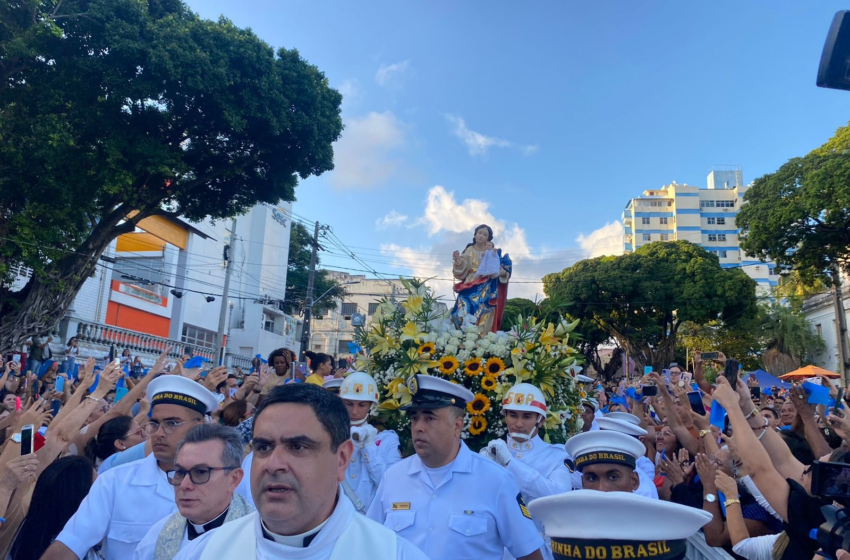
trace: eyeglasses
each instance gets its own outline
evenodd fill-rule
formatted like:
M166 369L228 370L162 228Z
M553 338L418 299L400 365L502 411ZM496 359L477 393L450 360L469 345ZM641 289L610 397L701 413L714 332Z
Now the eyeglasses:
M181 422L177 422L172 420L167 420L161 424L155 421L150 421L145 427L146 435L151 436L155 434L159 429L161 427L165 435L171 435L178 427L187 423L196 421L198 420L193 420Z
M170 484L176 486L180 485L187 474L189 475L190 479L193 484L202 484L207 483L210 479L212 471L220 470L225 471L230 471L240 467L195 467L188 470L179 469L168 471L167 474Z
M126 434L121 438L119 439L125 439L131 436L132 435L138 435L143 438L146 437L146 427L141 427L140 425L140 427Z

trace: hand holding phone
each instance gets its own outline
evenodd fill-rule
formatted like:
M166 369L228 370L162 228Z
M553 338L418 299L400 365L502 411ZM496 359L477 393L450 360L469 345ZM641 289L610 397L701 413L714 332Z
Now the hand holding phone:
M55 385L55 391L60 392L64 391L65 383L65 377L64 377L60 375L56 378Z
M692 391L687 393L688 397L688 400L692 410L696 413L704 417L706 413L706 409L699 391Z
M29 424L22 427L21 432L21 455L28 455L34 452L34 424Z
M716 360L718 356L718 352L703 352L705 353L701 353L701 359L704 361Z

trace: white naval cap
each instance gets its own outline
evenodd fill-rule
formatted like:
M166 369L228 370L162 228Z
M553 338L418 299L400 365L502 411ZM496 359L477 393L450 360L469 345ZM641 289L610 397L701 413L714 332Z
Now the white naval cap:
M644 455L646 451L644 444L633 437L614 431L595 430L578 434L570 438L565 445L566 452L574 459L574 463L577 470L582 471L585 466L598 463L608 463L621 464L634 469L638 458Z
M593 409L594 413L598 411L599 409L599 405L597 400L593 398L587 397L581 399L582 405L587 405L591 407Z
M399 408L403 411L422 410L444 408L450 406L465 407L466 403L472 401L475 395L465 387L437 377L429 375L415 374L408 379L407 385L412 397L411 403Z
M153 380L147 387L146 394L152 408L158 404L175 404L195 410L203 414L207 414L219 408L219 404L214 394L202 385L185 377L174 375L163 375Z
M322 387L336 394L339 394L341 385L342 385L344 378L334 378L324 382Z
M571 492L535 499L527 506L534 518L545 526L547 536L551 536L551 549L556 560L583 558L646 558L660 560L678 560L684 558L687 551L686 540L712 519L711 514L702 510L664 501L656 500L625 492L602 492L591 490L575 490Z
M641 421L637 416L629 413L623 412L612 412L605 414L605 417L624 421L629 422L635 425L640 426Z
M648 432L639 426L635 425L630 422L609 417L609 414L601 418L597 418L597 422L599 426L600 430L608 430L622 433L631 436L646 436Z

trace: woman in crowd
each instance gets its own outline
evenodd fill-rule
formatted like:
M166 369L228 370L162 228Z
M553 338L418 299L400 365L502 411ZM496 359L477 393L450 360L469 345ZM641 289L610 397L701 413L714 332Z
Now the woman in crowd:
M13 543L7 560L38 560L48 547L52 543L75 512L89 491L96 475L91 462L83 457L68 456L57 460L50 464L39 477L32 495L28 513L23 522ZM83 560L95 560L99 558L91 549Z
M236 400L225 407L222 412L221 417L222 424L232 427L238 427L241 423L250 418L253 414L255 407L254 405L246 400Z
M79 353L78 340L76 336L72 336L67 342L64 354L65 354L65 371L72 375L76 367L76 359Z
M322 353L315 353L308 351L305 354L309 360L309 366L312 374L306 378L305 382L317 385L321 387L325 380L325 376L331 375L333 370L332 356Z
M120 360L120 365L122 369L130 369L133 360L129 349L125 349L122 353Z
M147 435L135 419L129 416L119 416L106 421L98 430L97 435L86 444L85 451L85 456L97 467L112 454L123 451L144 441Z

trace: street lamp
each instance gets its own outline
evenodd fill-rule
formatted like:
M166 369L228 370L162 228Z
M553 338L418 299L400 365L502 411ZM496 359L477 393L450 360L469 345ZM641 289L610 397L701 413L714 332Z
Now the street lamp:
M304 323L301 340L301 361L304 361L305 353L308 349L310 342L311 334L310 334L312 318L312 310L316 302L317 302L330 292L339 286L352 285L362 283L359 281L349 281L333 286L320 296L314 299L311 296L312 286L310 286L307 298L306 305L304 312Z

